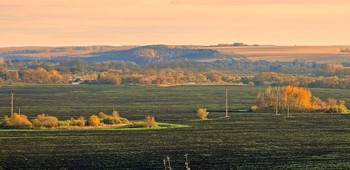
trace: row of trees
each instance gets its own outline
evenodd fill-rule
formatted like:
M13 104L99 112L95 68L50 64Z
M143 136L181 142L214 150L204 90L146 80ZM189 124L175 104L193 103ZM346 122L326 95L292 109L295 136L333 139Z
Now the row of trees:
M176 84L197 83L202 84L211 83L215 83L219 84L224 83L242 83L251 85L274 86L282 86L291 85L314 88L316 87L329 88L350 88L350 76L344 77L342 78L334 76L328 77L318 77L299 75L282 74L273 72L266 72L253 76L239 76L236 74L230 74L227 72L221 72L213 70L208 72L197 72L186 70L175 69L145 70L117 70L106 72L90 72L78 74L62 74L56 70L47 70L42 67L38 67L34 70L22 69L18 71L8 71L4 68L0 68L0 84L5 82L14 83L37 83L41 84L56 83L68 83L74 79L74 77L80 77L88 83L94 83L113 84L117 85L124 84L139 84L143 85L166 84Z
M37 67L35 70L25 69L9 71L3 68L0 69L0 78L3 82L5 81L11 83L36 83L40 84L59 83L69 83L75 77L80 77L84 80L87 80L87 83L95 83L114 84L118 85L123 84L140 84L144 85L159 84L180 84L193 82L196 83L239 83L241 77L234 75L230 75L226 73L213 70L208 72L195 72L187 70L173 69L167 68L169 69L152 70L154 69L136 70L114 70L107 72L91 72L68 74L69 73L61 74L56 70L47 70L42 67Z
M260 86L284 86L291 85L304 87L317 88L321 87L322 88L339 88L341 89L350 88L350 78L349 76L341 78L336 76L324 77L322 76L318 77L301 75L297 75L283 74L272 72L265 72L259 74L255 76L247 77L241 79L243 83L248 84L252 84Z
M262 92L258 92L256 106L253 107L253 110L258 111L276 111L276 114L278 111L289 112L322 112L345 113L349 112L347 108L346 109L345 101L341 100L338 100L331 98L326 101L322 101L321 99L316 97L312 95L311 91L305 88L296 86L287 86L271 88L270 85L266 90Z
M240 83L260 85L276 85L280 86L287 85L296 85L306 87L345 88L350 88L350 69L346 63L340 64L339 63L313 64L298 61L286 63L277 62L272 65L267 61L258 61L254 62L248 61L220 61L209 63L201 63L194 61L180 61L157 63L142 66L129 62L105 62L87 63L80 61L53 61L27 60L29 61L17 60L13 61L9 60L3 60L0 64L0 83L37 83L41 84L54 83L68 83L78 76L91 83L128 84L142 84L146 85L155 84L172 84L195 83ZM294 73L292 70L300 71Z

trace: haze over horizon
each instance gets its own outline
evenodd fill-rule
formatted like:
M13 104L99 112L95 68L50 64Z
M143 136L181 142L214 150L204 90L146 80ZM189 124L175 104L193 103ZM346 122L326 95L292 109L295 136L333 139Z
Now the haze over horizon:
M344 0L310 0L306 2L302 0L213 0L97 0L57 0L53 1L41 0L24 1L20 0L0 0L0 47L23 46L74 46L97 45L140 45L157 44L180 45L209 45L223 43L243 42L249 44L300 45L349 45L350 35L350 12L349 7L350 1Z

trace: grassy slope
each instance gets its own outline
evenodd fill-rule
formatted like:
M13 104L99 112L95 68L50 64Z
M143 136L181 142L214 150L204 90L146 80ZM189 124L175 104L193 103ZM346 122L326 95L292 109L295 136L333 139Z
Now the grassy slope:
M14 91L16 95L16 102L26 112L33 117L38 104L41 104L41 109L48 113L64 118L72 116L78 116L79 111L94 113L104 109L108 110L105 106L116 105L122 116L134 119L140 119L149 112L153 112L158 120L173 123L181 123L191 127L175 129L176 128L141 131L119 131L98 129L90 130L50 130L42 131L0 130L0 168L11 169L15 167L39 168L98 168L131 169L162 169L162 161L168 154L172 159L172 163L176 170L183 168L183 155L188 152L192 169L265 168L277 168L281 169L292 168L335 168L350 167L348 160L350 159L350 115L308 114L294 113L295 118L289 119L271 114L247 113L230 113L232 118L222 119L223 113L210 113L211 119L206 121L197 121L194 109L204 103L209 109L223 109L224 88L215 86L171 87L123 87L117 88L110 86L15 86L0 88L1 112L5 111L4 104L8 102L7 97L9 91ZM235 87L230 88L230 109L249 107L254 100L255 92L260 89L253 87ZM349 101L349 91L344 90L312 89L314 93L321 97L330 96L337 98L341 97Z

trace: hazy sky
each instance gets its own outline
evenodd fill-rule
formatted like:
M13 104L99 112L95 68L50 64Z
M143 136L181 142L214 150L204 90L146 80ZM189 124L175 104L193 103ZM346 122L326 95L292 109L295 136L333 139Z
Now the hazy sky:
M325 45L350 44L350 0L0 0L0 46L35 46L98 45L133 45L156 44L191 44L204 45L237 42L284 45Z

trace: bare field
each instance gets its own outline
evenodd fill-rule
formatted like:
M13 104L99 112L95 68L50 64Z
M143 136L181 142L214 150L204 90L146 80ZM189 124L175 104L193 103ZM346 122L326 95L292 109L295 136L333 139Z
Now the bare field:
M205 47L210 49L217 50L224 54L237 54L246 56L249 59L254 61L258 60L279 61L289 61L300 60L310 62L326 63L327 62L350 62L350 52L340 52L340 50L346 48L350 48L350 46L240 46L236 47L232 46L223 46L221 47Z

